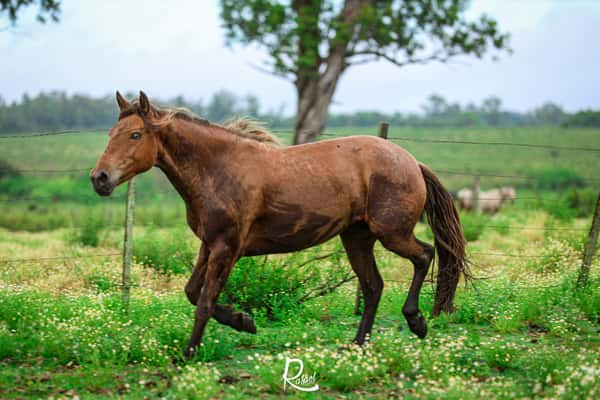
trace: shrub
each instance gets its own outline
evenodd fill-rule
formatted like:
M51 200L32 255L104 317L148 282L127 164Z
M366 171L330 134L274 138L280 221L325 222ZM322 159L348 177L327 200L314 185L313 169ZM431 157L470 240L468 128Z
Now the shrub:
M562 196L555 200L543 203L543 208L551 215L562 220L569 220L575 218L581 218L590 216L593 212L597 197L597 192L591 189L579 189L573 188Z
M27 204L23 203L15 204L4 203L2 212L0 214L0 226L6 229L14 231L20 230L35 231L50 230L70 226L70 213L71 209L67 210L64 204L60 207L39 207L34 203Z
M188 274L194 263L198 245L193 245L190 241L185 239L189 234L181 229L174 229L169 231L168 234L161 233L155 229L149 229L139 236L135 237L133 247L133 254L137 261L145 266L152 268L161 273L168 275L183 274Z
M26 176L16 176L12 175L0 181L0 193L13 197L27 197L29 196L42 198L50 200L81 199L85 201L100 201L92 195L92 190L89 181L70 176L63 176L59 178L45 179L45 178Z
M494 227L493 228L497 233L502 235L506 235L509 233L510 229L510 219L507 217L503 215L499 214L492 216L490 224Z
M103 292L107 292L111 290L116 287L115 283L110 279L112 278L102 275L98 274L94 274L86 277L86 281L89 286L96 289L96 291L100 293Z
M308 251L292 255L285 258L247 257L240 259L232 271L222 294L223 302L235 305L244 311L250 313L262 313L268 318L274 320L281 320L298 310L301 304L315 297L331 292L341 284L352 279L354 275L349 268L341 263L342 250L338 248L332 252L332 256L325 259L319 259L315 251ZM316 262L322 264L317 268L313 267Z
M574 216L580 218L589 216L593 213L597 197L597 192L591 189L580 189L572 188L564 197L564 202L570 209L574 211Z
M84 246L97 247L100 242L100 234L102 227L102 221L97 217L91 216L83 220L83 224L70 232L67 237L67 241L73 244L79 244Z
M20 176L20 174L17 168L12 165L7 161L0 159L0 179L11 177L16 177Z
M279 319L282 313L296 309L299 301L303 294L302 280L292 274L289 268L282 267L281 263L267 258L251 257L246 257L239 260L233 270L223 291L224 302L228 304L234 304L243 310L251 313L262 311L271 319Z
M583 187L585 183L584 179L577 173L571 170L563 168L550 168L534 173L533 176L538 180L538 189L549 190L563 189L570 187Z
M460 218L463 231L465 237L467 241L475 241L479 239L489 221L489 217L485 214L473 213L463 213Z
M576 217L576 212L568 205L564 198L561 198L556 200L548 202L544 202L543 205L544 210L549 214L554 217L561 220L567 221L572 219Z

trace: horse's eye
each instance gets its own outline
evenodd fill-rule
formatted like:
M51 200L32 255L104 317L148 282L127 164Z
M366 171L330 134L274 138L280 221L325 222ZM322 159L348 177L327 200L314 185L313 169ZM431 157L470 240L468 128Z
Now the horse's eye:
M135 132L131 134L130 139L134 140L138 140L141 139L141 134L139 132Z

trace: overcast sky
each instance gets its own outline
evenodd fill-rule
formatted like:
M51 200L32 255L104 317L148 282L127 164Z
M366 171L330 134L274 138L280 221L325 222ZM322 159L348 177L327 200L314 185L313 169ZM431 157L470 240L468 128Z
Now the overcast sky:
M20 98L25 91L30 94L57 89L95 95L143 89L152 97L168 97L181 94L189 98L206 98L223 87L240 95L252 93L258 96L264 108L275 108L284 103L290 113L295 107L295 91L290 83L256 70L251 64L259 64L266 54L256 49L226 48L221 28L217 1L111 0L64 0L60 23L41 25L34 22L35 8L22 13L17 26L0 32L0 96L10 101ZM499 61L464 59L453 63L397 68L382 61L352 68L343 76L335 97L334 111L365 109L387 111L417 111L428 95L438 93L453 101L478 102L489 95L499 95L508 109L528 110L548 100L557 102L569 110L600 107L600 0L474 0L469 14L475 16L484 12L499 20L500 27L512 34L513 55L502 54ZM0 19L0 29L8 26L6 19Z

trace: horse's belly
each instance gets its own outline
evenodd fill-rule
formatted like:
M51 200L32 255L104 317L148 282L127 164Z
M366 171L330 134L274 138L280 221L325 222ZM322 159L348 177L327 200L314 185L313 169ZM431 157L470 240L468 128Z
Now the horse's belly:
M339 219L333 219L327 216L314 213L308 213L301 219L286 219L283 215L263 217L256 221L249 233L245 248L245 255L254 255L297 251L323 243L340 233L348 224L345 218Z

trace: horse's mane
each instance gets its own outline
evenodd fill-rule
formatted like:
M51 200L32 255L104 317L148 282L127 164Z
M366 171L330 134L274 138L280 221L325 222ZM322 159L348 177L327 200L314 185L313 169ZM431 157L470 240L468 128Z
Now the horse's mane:
M242 137L251 139L274 146L279 146L280 144L279 140L272 134L268 131L262 122L248 117L237 117L227 120L222 126L224 129L234 134Z
M179 119L184 120L198 124L219 127L231 134L247 139L253 140L273 146L279 146L280 142L275 136L268 131L262 122L248 117L238 117L232 118L221 124L212 123L205 119L199 117L187 108L167 107L160 107L152 104L152 109L159 115L159 119L152 124L159 126L164 125L170 122L174 119ZM135 101L126 109L121 111L119 115L119 120L130 115L136 114L140 114L139 101Z

